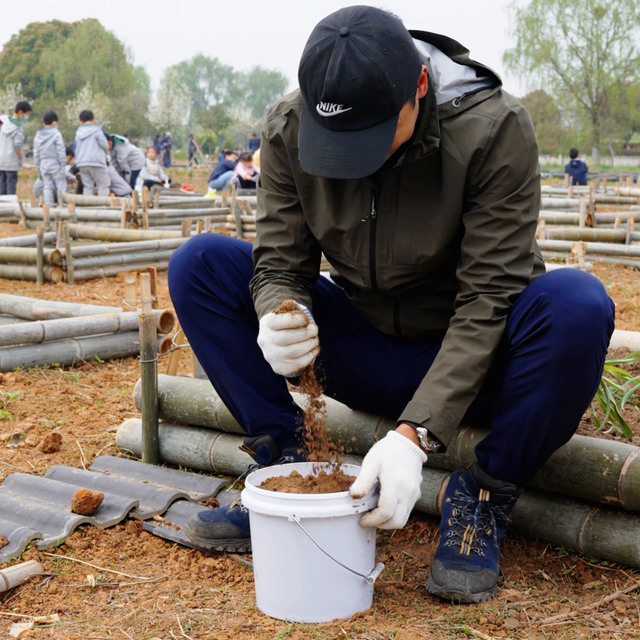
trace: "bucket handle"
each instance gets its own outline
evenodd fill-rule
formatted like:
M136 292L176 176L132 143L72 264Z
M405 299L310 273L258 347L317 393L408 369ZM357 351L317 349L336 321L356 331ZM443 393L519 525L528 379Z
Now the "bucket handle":
M370 584L374 584L376 580L384 570L385 566L381 561L377 563L369 575L366 575L352 569L335 558L323 548L304 527L297 516L293 515L288 518L297 524L300 528L320 551L340 566L350 572L366 580Z

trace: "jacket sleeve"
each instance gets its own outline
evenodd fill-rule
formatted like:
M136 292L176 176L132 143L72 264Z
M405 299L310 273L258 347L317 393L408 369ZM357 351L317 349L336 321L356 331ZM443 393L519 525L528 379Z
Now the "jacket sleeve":
M99 135L97 135L97 137L98 145L107 153L109 152L107 136L103 133L105 132L100 131Z
M291 165L297 162L297 144L287 146L279 129L270 131L272 124L268 119L264 134L264 141L261 153L262 171L257 191L257 235L253 250L254 264L254 276L251 281L251 290L258 319L278 308L283 301L291 299L306 306L312 311L312 290L319 276L321 249L306 222ZM292 123L288 122L283 129L291 128Z
M36 167L38 173L40 172L41 152L41 147L38 134L37 132L34 138L33 149L33 155L34 163Z
M66 165L66 150L63 138L61 132L56 138L56 148L57 158L60 163L62 170Z
M398 422L418 423L425 427L446 447L469 406L476 396L487 373L503 334L509 309L530 281L534 262L533 245L540 205L540 173L538 163L538 152L534 129L525 108L509 106L493 125L481 155L470 169L466 190L465 207L462 218L464 234L457 274L459 289L455 304L455 312L435 361Z
M118 164L121 170L126 173L131 171L130 165L128 159L128 154L126 144L120 144L115 147L116 155Z
M167 180L167 176L160 165L160 163L158 163L158 174L157 178L162 182L166 182ZM152 179L154 178L153 176Z

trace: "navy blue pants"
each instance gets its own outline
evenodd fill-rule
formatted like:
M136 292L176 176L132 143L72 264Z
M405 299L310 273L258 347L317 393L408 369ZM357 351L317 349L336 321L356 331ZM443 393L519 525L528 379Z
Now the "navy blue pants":
M130 180L130 185L134 190L136 187L136 182L141 171L140 169L138 170L133 170L131 171Z
M505 335L479 395L469 409L462 423L491 427L491 433L477 445L476 452L481 468L494 478L521 486L531 479L552 453L571 438L598 387L609 340L614 327L614 306L598 278L578 270L564 269L544 274L527 287L509 312ZM249 435L271 434L282 447L296 444L296 431L301 414L287 390L285 379L272 371L257 343L259 325L248 286L253 272L250 243L215 234L199 234L175 252L170 260L168 276L170 292L180 323L198 359L225 405ZM434 361L442 340L402 341L377 330L350 304L341 288L321 276L313 292L313 314L319 328L321 352L315 364L324 385L325 394L355 409L393 417L399 416Z

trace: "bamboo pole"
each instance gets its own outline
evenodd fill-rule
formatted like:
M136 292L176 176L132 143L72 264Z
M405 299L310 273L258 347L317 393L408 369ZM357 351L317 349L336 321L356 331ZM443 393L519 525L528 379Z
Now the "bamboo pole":
M158 400L157 396L158 382L158 376L157 363L158 359L156 325L152 309L152 298L150 278L150 273L141 273L140 277L142 304L142 312L139 318L141 381L142 441L141 445L143 462L156 465L159 463L158 412Z
M123 201L129 205L129 199L109 196L104 196L82 195L66 193L63 197L64 203L73 203L78 206L95 206L120 207Z
M37 282L38 268L34 265L5 265L0 265L0 278L32 281ZM63 277L63 272L61 268L57 266L46 266L44 269L44 280L56 284L62 281Z
M70 285L75 285L75 280L74 273L75 269L74 264L74 260L71 249L71 241L70 237L69 226L67 223L63 223L63 231L65 248L66 262L66 270L67 280Z
M75 271L75 281L97 279L109 277L115 277L122 273L134 271L140 272L145 271L150 267L153 267L160 271L167 270L169 260L152 263L146 263L146 262L108 267L98 267L91 269L84 269Z
M541 208L554 208L565 209L570 208L578 210L580 203L579 198L559 198L541 196Z
M511 516L510 531L564 546L606 560L634 567L640 567L640 535L634 515L600 505L596 506L560 495L527 488L515 506ZM242 436L209 429L189 427L163 422L159 426L159 443L160 459L170 464L184 466L217 474L237 476L245 472L254 460L241 449ZM415 506L416 510L436 516L440 515L442 498L450 472L424 466L422 473L421 496ZM132 418L122 423L116 434L116 445L140 457L142 431L140 419ZM361 465L362 457L347 455L344 462Z
M88 316L40 321L36 321L0 326L0 347L24 344L36 344L72 338L104 334L111 334L137 331L139 323L139 314L135 312L124 312L124 313L100 316ZM152 312L157 332L162 334L166 334L172 331L176 322L175 314L169 310L160 310Z
M595 194L595 203L608 204L614 204L618 205L627 204L638 204L639 201L638 197L619 196L611 195L599 194Z
M37 240L36 253L36 264L37 272L36 279L37 285L44 285L44 229L41 225L37 230L36 235ZM29 249L23 249L23 251L29 251Z
M574 436L568 444L556 451L533 481L532 486L605 503L618 505L631 510L640 510L640 448L629 444L584 436ZM158 397L159 417L167 421L184 423L239 434L244 432L208 381L174 376L160 375L158 379ZM345 446L347 452L363 454L390 430L395 428L396 420L353 410L327 397L327 417L326 428L331 438ZM473 463L475 445L486 435L486 431L466 426L457 430L445 453L430 455L427 465L450 469ZM140 382L133 388L136 407L140 409ZM299 406L303 401L302 394L292 393L293 399Z
M109 313L120 313L124 310L120 307L113 307L53 301L0 293L0 313L6 314L28 320L44 320L82 316L101 315Z
M137 241L159 239L177 238L183 236L178 232L117 229L98 228L86 225L72 224L69 229L72 238L79 239L91 239L95 240L123 242L128 241Z
M609 349L616 349L624 346L632 351L640 351L640 332L621 330L615 330L610 341Z
M56 219L71 221L73 217L82 222L112 222L121 223L121 212L107 210L101 211L82 211L77 214L72 214L64 210L52 210ZM25 213L26 220L34 220L43 221L42 209L36 209L26 208ZM126 216L126 221L133 219L131 214L127 211Z
M139 334L137 330L132 332L119 333L60 340L35 345L13 346L0 348L0 372L11 372L17 367L25 369L41 366L72 366L80 362L95 361L97 356L100 360L115 359L139 355Z
M74 267L78 270L117 265L134 264L152 264L157 262L168 261L173 253L173 249L156 251L140 251L93 256L82 258L73 258ZM70 253L73 254L73 249Z
M25 583L33 576L38 575L42 575L44 571L42 566L37 560L30 560L19 564L8 567L4 569L0 570L0 593L7 591Z
M588 253L590 257L596 254L625 257L640 258L640 246L636 245L628 245L598 242L584 242L585 253ZM538 240L538 245L542 251L571 252L574 243L567 240Z
M46 204L42 204L42 219L44 226L44 230L49 233L50 229L50 205Z
M225 217L230 214L230 207L215 207L213 208L195 208L173 209L161 209L148 212L148 216L150 220L176 217L178 218L190 215L198 216L197 215L217 217Z
M612 242L624 243L626 239L626 233L624 230L579 228L577 229L565 228L554 229L549 227L546 231L547 239L579 241Z

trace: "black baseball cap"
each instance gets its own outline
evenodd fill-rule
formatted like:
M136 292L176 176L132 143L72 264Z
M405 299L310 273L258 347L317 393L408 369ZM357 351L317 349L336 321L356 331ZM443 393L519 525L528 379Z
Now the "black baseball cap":
M368 6L350 6L330 14L315 27L306 44L299 67L298 78L303 101L299 131L299 156L302 167L309 174L330 178L357 179L373 174L384 164L394 139L400 111L416 90L422 67L422 62L411 36L400 19L380 9Z

